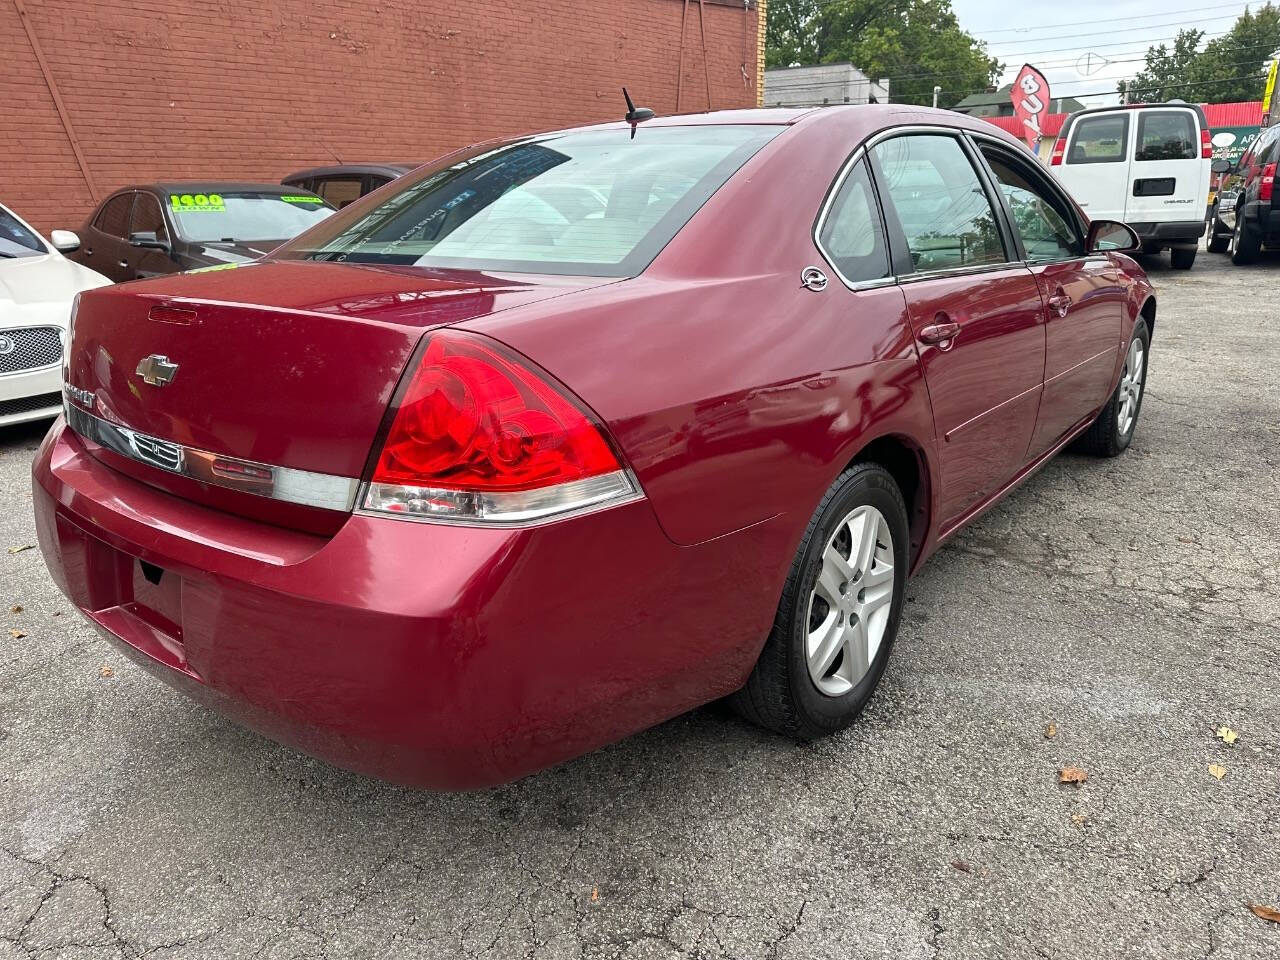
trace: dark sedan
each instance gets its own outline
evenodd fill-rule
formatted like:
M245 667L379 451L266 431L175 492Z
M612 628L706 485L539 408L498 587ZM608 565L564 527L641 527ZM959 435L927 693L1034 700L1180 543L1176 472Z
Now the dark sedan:
M193 183L156 183L122 188L104 200L80 229L81 245L70 257L117 282L169 274L201 267L243 263L258 258L331 214L334 208L310 191L270 184L227 182L197 182Z

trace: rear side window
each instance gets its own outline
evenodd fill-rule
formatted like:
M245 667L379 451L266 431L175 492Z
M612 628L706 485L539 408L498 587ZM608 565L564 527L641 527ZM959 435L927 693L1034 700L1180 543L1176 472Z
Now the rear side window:
M950 136L914 135L894 138L872 148L877 161L877 177L901 224L915 269L929 271L1005 262L1006 258L994 211L975 169L957 140Z
M340 209L362 196L362 178L334 178L318 180L317 193L333 206Z
M865 163L859 160L849 171L828 209L819 234L820 246L846 282L854 283L884 278L889 272L888 256L883 227Z
M1155 111L1145 110L1139 112L1137 146L1135 157L1137 161L1195 159L1199 156L1200 147L1197 141L1195 125L1192 115L1186 111Z
M1128 128L1128 115L1119 114L1088 117L1076 124L1074 138L1066 159L1067 164L1122 162L1127 158Z
M557 133L478 150L466 158L410 174L396 181L391 195L372 208L358 204L274 254L280 259L312 259L449 268L598 276L633 276L641 272L704 203L748 159L784 128L769 126L705 126L641 128L633 139L629 129Z
M130 220L130 213L134 197L134 193L125 193L109 199L104 205L94 223L95 228L104 233L121 238L126 237Z

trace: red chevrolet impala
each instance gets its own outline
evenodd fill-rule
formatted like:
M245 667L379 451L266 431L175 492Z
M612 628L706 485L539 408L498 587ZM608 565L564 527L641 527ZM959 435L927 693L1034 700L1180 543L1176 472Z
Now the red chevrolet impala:
M41 548L56 581L86 617L157 675L271 736L353 769L409 784L460 789L501 782L574 756L724 695L755 723L803 739L840 730L862 710L887 667L908 577L942 543L1068 444L1109 457L1129 446L1140 409L1156 302L1124 224L1089 221L1023 146L986 123L930 109L869 106L806 111L758 110L586 127L480 146L450 155L354 203L259 262L97 289L80 296L66 364L65 412L40 449L33 478Z

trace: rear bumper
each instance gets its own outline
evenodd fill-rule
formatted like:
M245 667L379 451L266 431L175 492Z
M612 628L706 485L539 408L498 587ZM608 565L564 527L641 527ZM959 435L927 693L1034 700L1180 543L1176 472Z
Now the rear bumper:
M61 411L61 371L59 365L31 371L0 375L0 426L41 419L52 419Z
M1163 243L1196 243L1205 231L1204 220L1194 221L1160 222L1137 222L1128 224L1144 243L1156 241Z
M353 515L332 538L290 531L216 511L161 492L104 466L59 422L45 439L33 466L35 507L41 548L56 582L82 613L138 663L214 708L271 737L342 766L395 782L429 788L475 788L508 780L570 758L736 689L750 670L773 615L784 566L761 558L787 557L779 523L766 523L698 547L677 547L663 534L646 500L540 527L502 530L420 523Z

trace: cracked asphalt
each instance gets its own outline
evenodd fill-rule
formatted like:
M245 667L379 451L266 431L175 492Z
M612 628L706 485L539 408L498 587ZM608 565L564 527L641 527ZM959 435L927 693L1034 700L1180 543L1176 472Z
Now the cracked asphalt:
M1280 927L1253 916L1246 903L1280 905L1280 551L1280 308L1280 258L1246 269L1203 252L1191 273L1171 273L1166 257L1146 261L1161 296L1149 386L1134 447L1113 462L1063 455L935 557L908 589L910 602L888 675L861 722L842 735L802 747L758 731L714 705L515 785L471 795L411 793L334 769L235 727L147 676L95 635L54 589L36 549L10 555L2 548L35 543L27 469L44 427L0 430L0 876L0 956L92 960L117 957L640 958L1259 958L1280 956ZM1073 764L1089 773L1082 787L1059 786L1057 770ZM1213 735L1224 723L1240 733L1230 748Z

